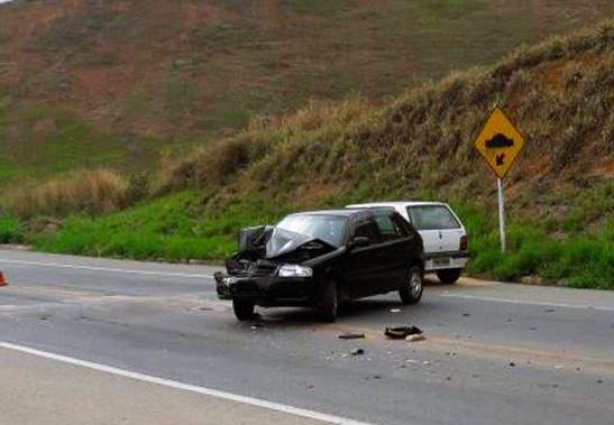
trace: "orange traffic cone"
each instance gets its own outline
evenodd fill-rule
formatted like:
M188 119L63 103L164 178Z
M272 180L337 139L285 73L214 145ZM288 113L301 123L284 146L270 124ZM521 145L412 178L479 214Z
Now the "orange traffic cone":
M8 282L6 280L2 271L0 271L0 287L9 285L8 284Z

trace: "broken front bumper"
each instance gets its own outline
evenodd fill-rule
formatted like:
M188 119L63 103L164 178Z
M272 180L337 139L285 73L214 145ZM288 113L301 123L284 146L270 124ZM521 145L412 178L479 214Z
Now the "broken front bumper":
M248 301L260 306L301 306L310 305L314 303L316 299L317 289L313 278L303 278L299 277L285 278L274 276L245 277L231 276L220 273L215 273L216 289L218 298L223 300L236 299L240 299Z

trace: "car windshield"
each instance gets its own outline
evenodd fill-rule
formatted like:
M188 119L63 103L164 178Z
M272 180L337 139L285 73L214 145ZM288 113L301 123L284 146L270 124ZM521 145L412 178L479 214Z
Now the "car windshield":
M338 248L343 242L347 225L347 219L341 216L313 214L295 214L285 217L276 227L307 236L314 239L319 239L332 245Z
M408 207L407 209L413 225L417 230L429 230L452 229L456 229L460 228L460 224L446 206L440 205L429 205L427 206L418 206Z

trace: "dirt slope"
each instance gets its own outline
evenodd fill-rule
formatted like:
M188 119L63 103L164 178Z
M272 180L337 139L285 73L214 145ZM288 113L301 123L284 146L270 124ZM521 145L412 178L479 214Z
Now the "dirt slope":
M353 0L245 0L90 0L18 1L0 6L0 148L6 153L0 161L2 181L51 174L80 166L118 164L130 169L136 165L147 167L161 149L204 142L236 130L256 115L287 111L300 107L310 98L341 99L357 92L374 102L431 78L438 78L454 68L489 63L512 48L595 20L614 11L611 1L545 0L516 2L483 0L450 0L424 1L384 0L376 2Z
M282 203L301 199L306 207L324 203L342 195L357 199L429 196L444 199L464 199L494 205L495 180L471 145L494 104L501 105L527 138L526 148L506 179L511 209L532 219L581 220L582 226L608 219L614 205L609 196L613 188L614 160L614 22L608 21L592 29L564 38L556 38L537 46L519 51L492 67L453 75L436 84L430 84L409 92L384 109L358 103L347 103L336 108L306 110L294 116L266 122L261 129L255 129L178 161L170 178L170 185L176 187L194 184L207 189L219 184L222 199L238 200L257 193L277 199Z

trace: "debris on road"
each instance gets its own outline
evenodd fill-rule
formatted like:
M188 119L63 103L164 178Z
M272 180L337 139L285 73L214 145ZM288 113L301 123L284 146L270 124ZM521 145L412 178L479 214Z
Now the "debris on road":
M364 349L360 348L355 348L357 349L353 349L350 353L350 355L355 356L364 355Z
M400 313L401 311L401 309L395 308L389 310L391 311L389 312L394 313Z
M509 365L510 367L514 367L517 365L513 362L510 362Z
M472 315L469 313L462 313L462 316L465 317L469 317Z
M414 342L423 341L426 339L425 335L421 333L422 334L415 334L407 336L405 339L408 342Z
M344 332L346 333L339 334L337 338L345 340L358 339L362 339L366 338L364 333L350 332Z
M392 339L404 339L409 336L416 335L420 335L424 332L419 328L415 326L402 326L400 327L386 327L384 334L388 337Z

